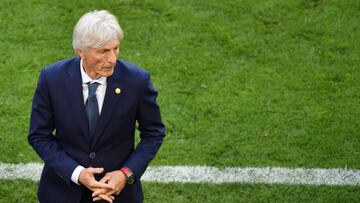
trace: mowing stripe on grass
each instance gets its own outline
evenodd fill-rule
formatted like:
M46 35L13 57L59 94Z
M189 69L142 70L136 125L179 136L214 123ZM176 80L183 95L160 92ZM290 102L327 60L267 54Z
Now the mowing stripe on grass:
M290 184L313 185L360 185L360 170L346 169L312 169L296 168L292 169L288 168L273 168L269 167L261 168L221 168L201 166L158 166L154 167L149 167L141 179L147 182L153 182L168 183L172 182L187 183L211 183L215 184L228 183L251 183L274 184ZM10 164L0 163L0 179L27 179L35 181L39 180L43 165L39 163L15 164Z

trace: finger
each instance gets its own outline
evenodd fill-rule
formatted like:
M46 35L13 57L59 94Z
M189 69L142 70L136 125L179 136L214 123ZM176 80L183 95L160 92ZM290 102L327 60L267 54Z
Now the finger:
M95 190L92 194L92 197L95 197L99 195L100 194L104 194L109 191L107 190L109 189L97 189L99 190Z
M94 196L93 201L98 201L103 199L99 197L95 197ZM113 196L108 196L113 200L116 198Z
M89 167L88 170L89 173L95 174L99 174L103 172L105 170L102 168L95 168Z
M98 196L100 197L100 198L111 203L114 201L112 200L114 199L110 198L110 196L107 196L103 194L102 194Z
M115 189L114 186L110 185L106 183L103 183L96 181L95 180L91 186L93 188L92 191L95 191L97 189L109 189L113 190Z
M111 178L110 176L105 176L98 182L104 183L108 182Z
M101 200L103 200L105 199L103 199L99 197L95 197L94 199L93 197L93 202ZM105 201L110 202L111 203L112 201L105 200Z
M114 190L110 190L106 192L105 195L107 196L111 196L115 194L116 195L117 195L121 192L119 191Z

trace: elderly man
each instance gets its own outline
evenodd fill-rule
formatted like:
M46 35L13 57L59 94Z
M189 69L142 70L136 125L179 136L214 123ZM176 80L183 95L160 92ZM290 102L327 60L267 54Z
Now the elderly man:
M55 63L43 69L40 74L33 100L28 139L33 148L45 163L39 184L38 197L40 202L65 203L91 202L99 200L110 202L143 202L143 195L140 178L159 149L165 135L165 128L161 120L160 111L156 101L157 93L153 86L148 73L135 65L118 59L120 43L123 38L123 33L115 16L106 11L92 11L81 17L74 28L73 37L73 47L79 57L72 58ZM134 134L137 121L141 140L134 149Z

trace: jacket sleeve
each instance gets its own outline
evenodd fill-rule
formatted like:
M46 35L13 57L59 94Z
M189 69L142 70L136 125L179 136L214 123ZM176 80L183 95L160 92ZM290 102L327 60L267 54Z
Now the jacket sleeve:
M147 74L145 85L140 100L138 104L137 116L137 120L139 125L138 129L140 132L140 141L131 155L124 165L132 171L137 179L139 179L145 171L150 161L153 159L162 143L165 135L165 127L161 120L160 109L156 101L156 98L158 93L153 86L148 73Z
M69 184L71 183L71 175L74 170L79 164L67 154L58 143L56 138L53 133L55 128L52 104L51 99L51 95L49 89L46 73L47 69L43 69L40 74L37 86L33 99L31 116L30 117L30 127L28 137L28 141L33 148L40 157L45 163L46 166L52 168L63 180Z

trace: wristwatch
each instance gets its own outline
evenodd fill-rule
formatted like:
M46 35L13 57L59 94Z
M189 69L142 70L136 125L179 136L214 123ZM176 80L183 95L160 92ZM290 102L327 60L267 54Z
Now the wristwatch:
M135 180L135 176L134 175L130 169L126 167L122 167L120 170L126 175L127 179L126 178L126 183L130 185L131 184L133 184Z

